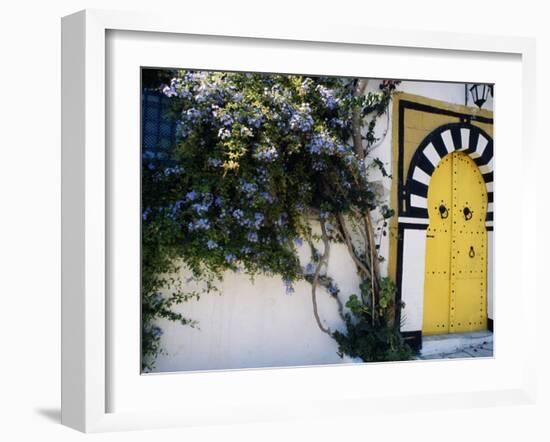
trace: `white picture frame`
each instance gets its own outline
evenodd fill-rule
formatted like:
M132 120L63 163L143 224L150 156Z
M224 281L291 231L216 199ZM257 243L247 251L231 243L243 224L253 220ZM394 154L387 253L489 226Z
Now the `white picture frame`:
M451 392L439 390L437 384L424 394L388 387L387 391L373 395L360 388L351 394L345 389L331 389L325 394L313 394L313 384L308 385L308 379L315 378L330 383L343 370L351 381L369 374L367 370L388 370L395 376L409 375L418 380L429 376L418 363L399 365L362 364L358 366L259 370L192 374L196 378L157 376L154 382L168 389L191 380L202 386L217 385L204 399L200 388L191 389L187 407L159 406L157 401L150 409L112 411L109 406L109 394L114 387L109 375L113 359L108 337L112 317L107 290L108 285L110 200L108 181L108 135L106 131L108 86L106 81L107 49L106 39L109 32L138 32L171 35L215 36L224 39L233 38L287 45L337 45L344 49L354 47L401 48L402 56L408 51L425 50L433 55L466 52L478 57L491 53L517 57L521 66L520 103L518 125L513 129L521 145L522 177L528 177L535 165L534 115L535 91L535 48L533 39L408 31L395 32L369 28L333 26L329 32L310 24L297 28L279 23L269 26L243 22L218 22L197 18L184 24L175 16L95 10L87 10L62 18L62 382L62 423L84 432L241 422L302 417L365 414L373 412L489 406L505 403L532 403L535 395L535 367L529 355L535 351L535 318L520 314L513 319L522 331L524 348L513 364L496 348L495 362L488 361L484 369L489 373L493 366L511 373L507 381L486 389L480 388ZM535 230L521 229L521 235L515 250L520 255L517 284L520 294L517 301L518 310L536 304L535 279L527 277L527 256L535 256ZM277 387L291 383L307 386L288 399L283 396L269 398ZM498 332L505 338L513 335L504 302L499 310ZM536 207L536 192L521 185L515 195L521 198L521 207ZM519 226L528 224L533 211L519 210ZM499 199L499 216L505 217L507 208L506 199ZM495 115L505 117L506 109L497 105ZM468 370L465 360L455 371ZM505 223L499 228L505 234ZM224 388L230 382L235 388Z

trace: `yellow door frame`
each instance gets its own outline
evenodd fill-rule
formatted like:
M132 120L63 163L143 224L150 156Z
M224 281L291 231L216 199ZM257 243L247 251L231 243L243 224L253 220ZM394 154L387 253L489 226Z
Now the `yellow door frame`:
M396 93L393 98L392 115L392 174L391 205L396 214L390 222L390 250L388 268L389 275L395 279L398 287L397 302L407 301L407 287L403 287L404 269L408 264L403 262L404 239L406 232L426 230L429 222L427 208L427 191L432 172L427 155L437 162L448 153L455 150L461 150L471 158L480 169L487 189L488 201L488 209L486 217L486 231L492 231L493 212L492 208L493 194L492 190L493 122L493 112L452 104L416 95L404 93ZM406 305L403 317L398 314L396 320L403 324L402 333L415 346L421 342L421 325L408 326L405 315L415 309L414 318L418 316L417 311L422 309L422 300L419 306L415 300L415 305ZM487 141L480 156L476 150L480 136ZM431 141L433 150L425 151ZM416 207L422 204L425 200L426 207ZM467 137L463 146L462 137ZM492 319L487 326L491 329ZM415 318L414 323L419 324Z

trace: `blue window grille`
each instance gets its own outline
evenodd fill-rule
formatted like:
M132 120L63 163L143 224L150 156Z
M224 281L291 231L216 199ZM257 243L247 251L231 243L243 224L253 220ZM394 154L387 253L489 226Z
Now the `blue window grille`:
M170 99L157 90L142 89L141 124L141 134L142 158L146 161L155 161L166 163L170 162L166 151L175 143L176 137L176 123L174 118L170 118L167 113L170 109Z

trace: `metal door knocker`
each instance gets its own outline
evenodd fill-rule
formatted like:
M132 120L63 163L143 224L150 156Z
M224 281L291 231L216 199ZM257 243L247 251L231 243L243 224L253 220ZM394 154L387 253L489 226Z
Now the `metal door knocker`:
M473 246L470 246L469 255L470 258L474 258L475 257L475 253L474 248Z
M473 210L472 212L468 206L464 207L463 212L465 220L467 221L471 219L473 215Z
M441 204L438 209L439 211L440 216L442 219L446 219L448 216L449 215L448 210L445 206L444 204Z

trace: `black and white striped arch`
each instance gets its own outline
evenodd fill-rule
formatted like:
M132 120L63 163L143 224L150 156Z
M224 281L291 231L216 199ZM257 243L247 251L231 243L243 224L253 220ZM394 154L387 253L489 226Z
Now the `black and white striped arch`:
M443 157L455 151L461 151L470 156L478 166L486 185L488 197L488 207L486 221L487 227L492 226L493 215L493 140L488 134L479 128L468 123L450 123L436 129L427 136L418 147L411 161L404 191L405 205L399 218L400 222L419 224L428 224L427 196L430 179L435 169Z

